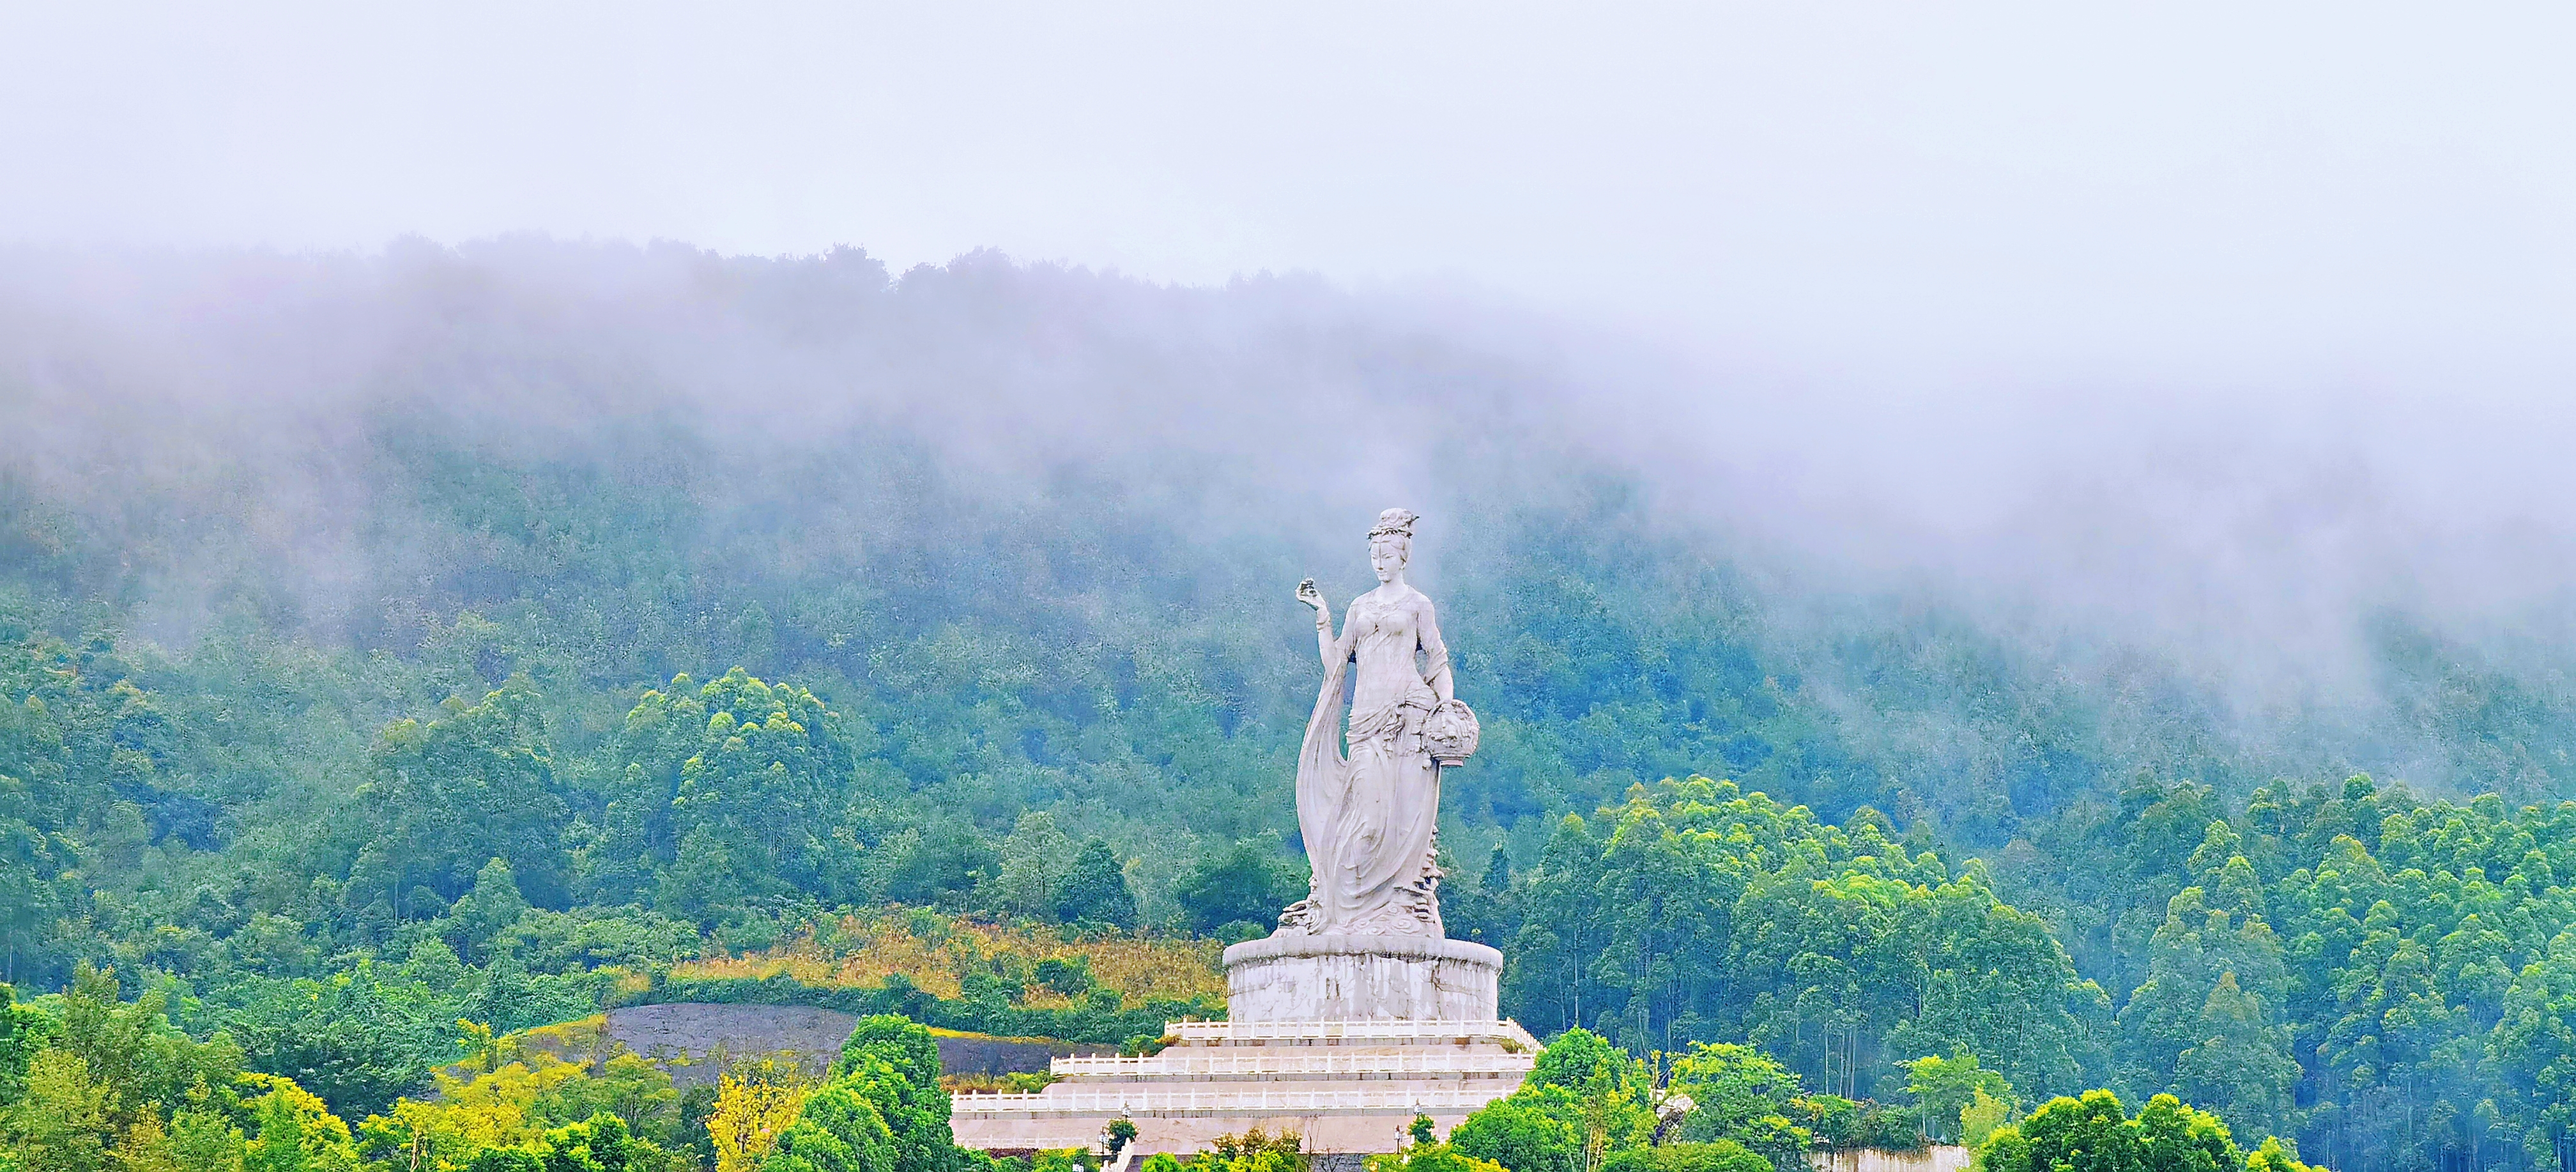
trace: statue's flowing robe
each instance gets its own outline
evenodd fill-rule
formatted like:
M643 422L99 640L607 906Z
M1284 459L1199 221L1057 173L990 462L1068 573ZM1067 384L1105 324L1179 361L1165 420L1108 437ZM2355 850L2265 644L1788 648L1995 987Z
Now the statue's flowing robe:
M1302 743L1296 789L1300 828L1313 873L1309 899L1291 912L1286 928L1320 934L1443 936L1436 896L1435 832L1440 777L1421 735L1439 700L1424 679L1446 669L1446 652L1430 635L1431 670L1417 668L1414 653L1424 643L1420 620L1390 628L1379 624L1396 606L1355 603L1347 616L1340 654L1331 658ZM1356 659L1363 672L1403 673L1392 688L1361 688L1359 694L1384 693L1374 704L1350 713L1346 754L1340 720L1349 670Z

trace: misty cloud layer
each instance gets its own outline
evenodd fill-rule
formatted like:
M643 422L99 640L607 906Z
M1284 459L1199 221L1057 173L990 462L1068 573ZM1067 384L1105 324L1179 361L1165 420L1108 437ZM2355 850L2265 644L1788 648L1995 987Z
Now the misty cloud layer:
M1261 271L1315 271L1340 284L1472 289L1863 396L1932 397L1972 411L1983 393L2081 395L2107 386L2227 398L2376 390L2427 402L2461 393L2543 392L2575 371L2563 324L2576 309L2576 87L2559 57L2571 31L2564 8L2520 3L2438 14L2408 5L2014 4L1302 7L1286 11L1156 3L1081 12L1034 4L763 5L715 20L688 6L451 4L418 11L316 4L194 11L146 5L26 6L0 20L0 150L25 180L0 187L0 239L46 243L372 248L404 232L452 243L523 231L619 240L675 239L733 254L812 254L850 243L907 269L981 248L1207 286Z
M671 422L752 450L874 434L912 436L1003 493L1041 485L1068 460L1109 468L1180 515L1323 542L1337 516L1520 480L1530 452L1649 484L1676 533L1834 598L1945 598L2043 645L2148 645L2256 708L2371 691L2366 616L2394 606L2537 670L2556 661L2571 567L2566 460L2576 368L2576 141L2564 11L2523 5L2437 18L2402 6L1896 6L1595 11L1157 6L1079 15L1032 5L771 7L718 22L676 8L460 5L425 13L318 7L196 13L81 5L0 17L0 153L36 180L0 186L10 450L52 492L99 500L137 486L270 502L251 513L329 581L363 502L335 462L387 401L454 416L507 444L595 443L600 418ZM523 232L683 245L541 246Z
M1345 292L1305 277L1179 288L978 254L896 275L854 250L793 261L516 238L453 250L405 241L374 255L20 250L0 270L0 333L10 475L127 547L142 565L144 634L183 641L241 574L286 582L325 638L387 581L432 573L433 549L412 569L379 564L389 508L366 466L368 438L393 418L426 417L492 451L599 461L629 477L653 452L704 449L742 471L717 517L778 528L777 557L825 560L904 530L867 510L904 508L910 476L932 475L1006 512L1104 492L1137 530L1255 554L1266 566L1210 566L1229 581L1342 561L1352 525L1393 500L1439 515L1526 505L1578 509L1598 484L1638 493L1670 547L1733 568L1768 594L1781 621L1841 629L1870 615L1949 611L2109 688L2142 656L2234 705L2249 727L2299 730L2284 762L2383 763L2394 748L2349 740L2385 704L2376 632L2402 617L2554 695L2571 660L2569 476L2556 451L2565 409L2474 400L2442 409L2357 391L2265 400L2178 396L2128 388L1976 400L1860 399L1663 355L1635 342L1472 301ZM814 499L877 504L800 512L798 486L820 475L843 482Z

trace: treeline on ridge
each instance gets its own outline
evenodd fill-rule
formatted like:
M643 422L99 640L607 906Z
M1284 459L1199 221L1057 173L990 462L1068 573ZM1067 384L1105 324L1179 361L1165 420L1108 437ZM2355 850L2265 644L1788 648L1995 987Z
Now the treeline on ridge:
M1887 1099L1913 1057L1969 1053L2036 1098L2108 1084L2137 1097L2173 1091L2249 1134L2293 1134L2347 1166L2477 1145L2539 1157L2565 1125L2556 1089L2576 1061L2567 1019L2576 916L2560 876L2576 865L2576 809L2426 802L2369 783L2262 789L2239 811L2202 786L2134 786L2121 803L1988 861L1949 862L1927 827L1903 833L1868 807L1840 826L1731 783L1695 779L1633 789L1625 802L1562 821L1531 865L1515 868L1502 844L1447 893L1451 932L1506 949L1506 1011L1545 1034L1583 1026L1644 1052L1740 1038L1764 1047L1813 1083L1855 1100ZM801 999L961 1026L1129 1041L1210 1002L1126 1005L1114 990L1063 985L1085 999L1054 1011L1019 1008L1041 982L1025 966L969 975L952 1004L920 993L674 984L673 968L709 949L743 952L831 932L839 911L893 901L1092 931L1251 932L1297 888L1293 859L1276 839L1216 842L1150 895L1105 839L1077 842L1035 812L1004 833L874 822L845 780L859 768L834 713L809 691L734 671L700 686L681 678L643 693L593 765L563 761L525 680L382 729L352 803L289 853L197 852L173 835L153 844L137 803L115 799L114 769L157 769L151 750L172 753L173 722L131 681L85 690L79 651L35 639L20 648L21 680L42 685L7 713L12 777L73 779L83 757L109 765L105 818L18 836L43 853L14 868L13 933L179 992L182 1019L250 1042L249 1058L357 1113L417 1089L452 1047L445 1024L461 1016L516 1029L654 995ZM29 813L62 808L65 789L19 783ZM2078 972L2083 949L2142 963Z

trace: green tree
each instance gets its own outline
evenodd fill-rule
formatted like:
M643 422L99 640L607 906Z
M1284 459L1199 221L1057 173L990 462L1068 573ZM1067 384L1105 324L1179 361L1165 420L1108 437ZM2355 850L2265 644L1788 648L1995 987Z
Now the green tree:
M230 1088L241 1072L241 1053L227 1036L200 1044L175 1028L166 1017L167 995L159 990L149 990L132 1003L121 1003L113 972L83 967L76 971L73 988L64 995L58 1046L81 1060L81 1068L105 1090L104 1111L109 1131L121 1133L172 1104L185 1102L195 1088Z
M838 717L807 689L793 684L769 684L738 667L697 688L687 676L674 676L666 689L647 691L629 712L620 735L620 749L631 766L617 775L627 783L613 799L638 809L664 801L669 812L640 822L645 841L635 845L662 858L676 857L695 836L703 853L722 853L759 895L781 887L811 887L820 877L834 820L841 814L855 768L849 745L837 735Z
M2187 1106L2171 1095L2157 1095L2132 1119L2112 1092L2095 1089L2078 1098L2056 1098L2017 1125L1996 1130L1977 1153L1980 1172L2234 1172L2246 1166L2246 1156L2217 1117Z
M381 899L402 916L432 916L470 890L480 868L494 857L505 860L517 886L539 905L560 906L566 894L569 860L561 838L569 817L537 691L528 680L516 677L472 706L451 698L433 721L401 720L386 728L371 755L372 775L356 794L360 815L376 829L360 859L372 861L346 895L353 907ZM422 906L410 893L418 887L444 901L435 907Z
M1958 1143L1962 1132L1962 1113L1976 1103L1980 1095L2009 1104L2013 1088L1999 1072L1983 1069L1975 1055L1960 1051L1947 1059L1936 1056L1926 1056L1903 1064L1908 1076L1905 1091L1917 1101L1924 1130L1935 1139Z
M1502 1166L1493 1162L1464 1155L1450 1145L1431 1141L1421 1141L1399 1152L1367 1157L1363 1166L1367 1172L1501 1172Z
M478 870L471 891L451 907L449 913L463 933L466 955L481 960L489 960L493 942L527 912L528 905L506 860L496 857L489 860Z
M284 1079L268 1079L266 1091L248 1104L256 1128L243 1153L244 1172L351 1172L357 1164L350 1131L342 1120L328 1112L321 1100Z
M2297 1160L2296 1154L2279 1137L2267 1137L2257 1149L2247 1157L2246 1172L2323 1172Z
M183 1109L174 1114L169 1134L170 1153L178 1167L193 1172L241 1172L246 1152L246 1142L240 1130L221 1112Z
M603 1115L614 1117L634 1138L668 1147L677 1139L679 1094L669 1073L659 1064L630 1053L617 1053L590 1069L586 1077L564 1081L540 1096L534 1105L536 1116L565 1123L582 1122Z
M326 979L277 982L248 997L224 1018L227 1032L240 1042L247 1068L288 1078L320 1096L336 1115L355 1119L384 1110L399 1096L428 1086L431 1068L454 1058L450 1027L454 1016L397 984L388 984L382 970L368 963Z
M1302 1139L1296 1132L1285 1130L1272 1134L1256 1126L1238 1134L1219 1135L1210 1148L1190 1160L1190 1167L1201 1172L1307 1172L1310 1166L1308 1155L1302 1150Z
M2172 1090L2213 1106L2239 1126L2262 1132L2280 1126L2297 1073L2290 1030L2273 1023L2286 998L2286 972L2279 943L2259 912L2262 898L2243 856L2231 856L2224 868L2210 871L2212 888L2223 882L2233 893L2226 898L2232 908L2208 906L2202 885L2186 888L2170 900L2165 922L2154 934L2148 980L2136 989L2121 1014L2123 1073L2131 1085L2154 1091ZM2203 852L2213 853L2236 842L2224 822L2212 822Z
M1731 1140L1719 1140L1711 1143L1684 1142L1630 1149L1615 1153L1602 1165L1602 1172L1775 1172L1773 1162Z
M1811 1131L1794 1120L1799 1089L1798 1078L1764 1053L1743 1045L1695 1043L1672 1063L1671 1088L1690 1097L1694 1105L1682 1123L1682 1139L1693 1142L1734 1142L1784 1168L1802 1163L1815 1138Z
M12 1101L21 1093L30 1061L55 1037L57 1027L53 1018L36 1007L18 1002L13 987L0 982L0 1105Z
M949 1122L950 1098L939 1084L940 1066L936 1041L925 1028L897 1015L873 1015L859 1020L832 1069L833 1083L869 1102L887 1128L893 1160L889 1172L958 1172L964 1153L955 1146ZM858 1140L848 1140L858 1152Z
M2298 1065L2289 1055L2290 1029L2268 1024L2263 1003L2239 987L2234 971L2224 972L2206 1000L2198 1025L2196 1042L2177 1056L2173 1085L2195 1101L2212 1104L2231 1127L2248 1135L2276 1133L2288 1122L2292 1091L2300 1074Z
M1518 903L1512 888L1513 871L1506 849L1497 842L1479 881L1473 885L1444 886L1441 896L1445 929L1452 938L1473 940L1500 947L1509 945L1518 927Z
M743 867L725 836L702 828L690 831L681 841L671 862L661 870L655 892L655 910L703 928L739 911L755 892L753 886L745 882Z
M1567 816L1514 896L1522 917L1504 993L1516 1016L1549 1030L1590 1025L1634 1048L1673 1048L1720 1037L1748 1037L1775 1050L1790 1067L1849 1097L1868 1096L1898 1055L1966 1049L1992 1057L2008 1078L2041 1086L2071 1086L2099 1047L2087 1020L2104 1000L2101 990L2078 976L2044 920L2004 904L1975 872L1953 877L1938 857L1890 840L1875 813L1844 829L1818 823L1810 810L1695 776L1637 789L1590 820Z
M110 1116L111 1090L94 1078L90 1067L79 1055L62 1049L47 1049L37 1053L27 1069L23 1091L0 1113L0 1129L30 1172L97 1172L106 1166L106 1143L116 1130Z
M1248 924L1267 929L1287 905L1304 893L1305 882L1268 842L1248 838L1203 855L1177 886L1176 896L1192 927L1207 933L1232 924Z
M1800 1089L1797 1077L1764 1053L1752 1047L1726 1043L1696 1043L1672 1062L1671 1086L1694 1100L1693 1114L1714 1137L1728 1134L1766 1116L1783 1116Z
M1993 1132L1975 1156L1977 1172L2129 1172L2138 1166L2133 1126L2115 1094L2107 1090L2094 1090L2078 1098L2062 1097L2049 1101L2020 1124Z
M778 1143L761 1165L763 1172L895 1172L900 1165L895 1141L887 1124L868 1094L864 1070L891 1070L872 1058L854 1065L851 1073L831 1081L808 1096L795 1123L782 1132Z
M2485 1043L2486 1055L2507 1090L2505 1101L2536 1124L2530 1131L2545 1135L2576 1131L2576 929L2556 933L2544 953L2523 967L2509 987L2502 1014Z
M1524 1088L1475 1112L1451 1131L1449 1146L1466 1157L1494 1162L1513 1172L1587 1172L1583 1164L1585 1145L1579 1102L1563 1087Z
M1063 884L1055 912L1058 919L1067 922L1088 921L1132 929L1138 925L1137 909L1124 874L1107 841L1095 838L1085 843L1073 859Z
M972 890L999 868L993 846L967 826L942 821L924 830L908 829L890 838L883 849L889 857L885 894L889 901L927 906L957 894Z
M2013 1103L2008 1099L1995 1096L1981 1086L1971 1090L1970 1102L1960 1110L1956 1142L1972 1148L1982 1146L1986 1139L2011 1119Z
M1047 811L1033 811L1022 815L1000 847L999 870L987 883L988 890L979 894L981 903L997 912L1043 919L1055 919L1064 896L1075 849Z
M1650 1139L1655 1123L1653 1078L1645 1063L1587 1030L1575 1029L1557 1038L1543 1049L1524 1085L1563 1088L1581 1105L1577 1120L1583 1132L1583 1168L1594 1169L1612 1152L1642 1145Z
M603 1113L547 1131L541 1140L545 1172L659 1172L664 1165L663 1153L652 1143L632 1134L621 1119L612 1114Z

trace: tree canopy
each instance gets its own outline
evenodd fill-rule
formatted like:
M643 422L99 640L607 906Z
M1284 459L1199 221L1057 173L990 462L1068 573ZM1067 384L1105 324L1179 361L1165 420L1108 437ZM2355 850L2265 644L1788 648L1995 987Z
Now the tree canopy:
M1396 330L1332 360L1280 284L1240 294L1262 308L1140 348L1099 299L1207 324L1212 302L1099 277L973 264L895 278L860 254L791 262L688 261L686 312L619 301L616 280L547 283L548 265L618 274L623 254L537 245L376 266L343 293L407 323L401 376L312 396L310 434L247 408L240 429L136 419L95 445L0 445L0 984L0 1097L85 1123L11 1132L27 1151L114 1151L159 1101L157 1145L330 1134L303 1105L171 1111L188 1088L260 1100L235 1074L286 1079L369 1144L368 1121L435 1092L465 1018L501 1037L641 998L796 999L935 1024L1150 1046L1164 1019L1221 1008L1064 955L959 954L935 988L894 969L765 979L870 954L850 937L925 916L903 944L946 950L958 925L1145 945L1264 932L1304 882L1290 791L1315 665L1285 586L1320 568L1340 598L1365 587L1340 500L1285 493L1254 460L1056 442L1016 446L832 406L851 385L929 386L915 407L1009 392L1016 411L1118 402L1147 370L1190 372L1146 412L1187 412L1215 369L1281 404L1345 384L1454 422L1481 359ZM2248 712L2224 684L2113 635L2044 638L1964 601L1788 572L1745 539L1680 523L1650 485L1694 475L1554 457L1470 428L1422 548L1484 748L1443 779L1443 903L1451 932L1505 951L1504 1011L1546 1037L1592 1037L1669 1082L1687 1068L1768 1130L1673 1124L1709 1163L1872 1132L1911 1102L1924 1131L1961 1138L2059 1094L2173 1095L2245 1136L2276 1133L2335 1168L2550 1167L2576 1115L2576 707L2562 681L2576 660L2545 638L2487 640L2402 608L2370 617L2351 649L2370 702L2327 714ZM1615 1157L1636 1108L1571 1113L1551 1095L1623 1103L1644 1093L1595 1064L1451 1144ZM672 329L794 384L739 412L653 391ZM875 1159L864 1103L897 1149L928 1126L877 1107L889 1085L816 1092L812 1161ZM71 1020L153 1003L152 1046L195 1055L144 1092ZM529 1153L591 1117L558 1112L509 1133ZM640 1142L687 1144L621 1114Z

